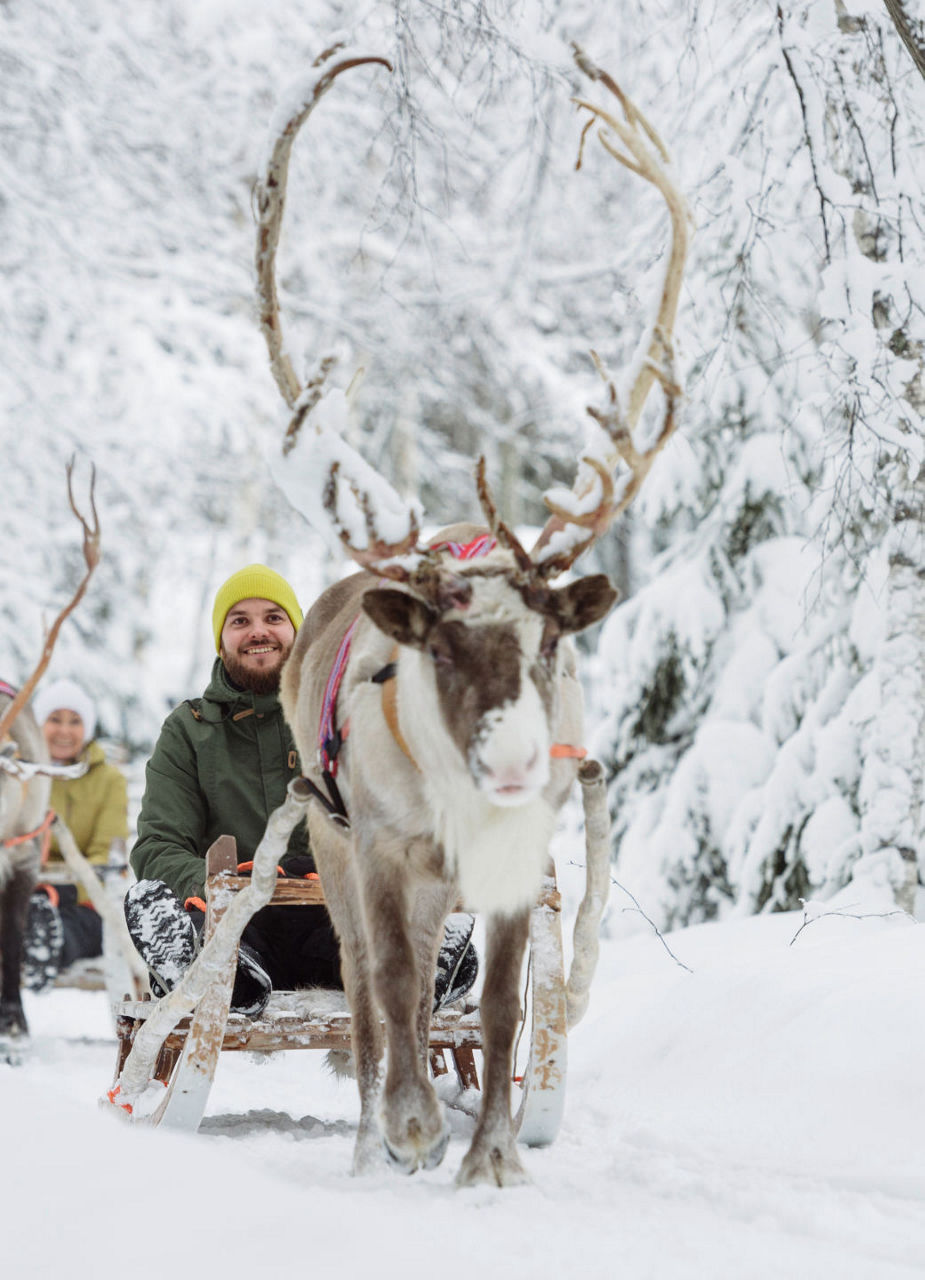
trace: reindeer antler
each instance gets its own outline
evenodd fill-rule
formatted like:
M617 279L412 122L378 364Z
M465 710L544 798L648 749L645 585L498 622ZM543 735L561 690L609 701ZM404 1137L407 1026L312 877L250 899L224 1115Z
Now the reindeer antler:
M480 456L477 464L476 475L477 492L484 515L491 531L500 543L512 552L519 569L532 577L535 567L529 555L511 529L499 517L494 499L487 481L485 456Z
M584 456L585 470L567 494L551 492L545 496L551 516L530 553L542 577L552 577L568 568L610 525L615 517L629 505L676 426L676 404L681 392L675 377L671 335L676 315L688 242L689 215L683 197L665 169L670 156L654 128L607 72L596 66L578 45L572 45L577 66L590 78L601 83L621 103L623 121L595 104L576 98L577 107L592 113L582 132L576 169L581 167L586 138L595 121L604 125L597 134L604 149L620 163L653 185L662 194L670 214L672 237L659 306L645 358L633 382L625 408L621 404L614 383L605 376L596 352L591 355L608 384L608 408L587 410L606 432L610 445L604 457ZM666 410L662 426L654 445L640 453L631 437L653 384L658 382L665 394ZM626 468L621 489L615 497L615 473L622 462ZM626 150L617 147L609 135L615 135Z
M258 298L260 305L260 326L268 346L271 368L278 387L287 405L297 413L286 436L295 436L301 421L312 406L301 407L299 401L307 389L319 391L334 358L328 357L322 363L319 375L305 389L301 386L284 347L275 277L275 263L285 206L289 164L293 144L301 127L340 74L353 67L377 63L392 71L391 64L382 56L353 54L346 56L294 88L288 102L281 104L271 124L271 135L274 140L262 181L257 184L258 234L256 258ZM322 53L312 65L313 73L344 47L338 43Z
M354 501L362 514L368 543L365 547L357 546L352 532L342 520L338 507L341 463L336 461L331 464L323 498L325 508L345 547L355 561L363 567L377 572L382 576L404 581L408 578L408 567L388 562L395 558L413 554L418 547L419 527L415 511L409 511L409 531L405 537L391 542L384 539L378 528L377 513L372 496L348 476L348 482Z
M83 597L90 579L100 559L100 527L95 502L95 467L92 463L89 496L92 526L78 509L74 500L72 479L75 460L72 456L66 467L69 505L81 524L83 532L83 554L87 569L71 600L60 612L46 635L42 654L35 668L0 718L0 742L6 734L22 708L26 704L49 663L61 626Z
M330 355L321 359L317 374L302 387L284 347L275 277L276 256L284 212L290 156L297 134L318 103L342 72L358 66L377 64L393 70L385 57L343 51L342 45L335 45L317 58L308 79L290 90L271 123L272 144L263 176L257 187L258 231L256 261L260 325L266 341L274 379L292 415L282 446L285 454L295 447L303 423L322 398L326 378L335 361ZM418 552L419 521L413 508L404 509L399 498L389 491L390 505L402 507L404 531L393 538L385 537L377 526L378 504L383 498L385 484L342 439L321 449L327 473L321 500L344 547L359 564L400 580L408 576L405 567L384 562ZM344 480L349 497L343 505ZM352 499L353 510L345 514L344 505L349 506ZM366 546L362 545L361 530L365 530ZM340 52L339 61L330 61Z
M675 427L675 407L680 391L675 378L671 338L686 253L689 216L682 196L667 174L668 154L655 130L611 78L574 45L575 58L581 70L616 97L623 111L623 121L593 103L575 100L591 117L583 130L577 166L580 167L588 131L598 121L601 145L619 162L659 189L671 216L672 239L659 308L645 356L623 410L614 383L605 377L596 353L591 353L608 386L608 408L587 410L603 430L607 443L602 452L588 455L571 491L550 491L545 497L551 516L529 555L499 515L485 478L484 459L478 464L477 483L482 509L498 541L512 552L522 573L538 584L567 569L609 526L635 495ZM318 374L302 388L284 349L274 274L276 253L284 209L289 159L296 134L336 77L349 68L374 62L392 69L387 60L376 55L346 54L318 73L342 46L335 46L318 59L311 79L297 89L294 106L278 110L272 129L275 135L264 177L257 189L258 225L257 268L261 323L274 377L292 416L283 449L290 451L309 412L319 403L332 358L322 360ZM418 545L418 518L340 437L317 427L325 483L321 500L343 545L359 564L407 581L408 568L396 562L410 555L427 556ZM666 401L665 419L655 443L643 452L636 448L632 434L654 382L661 385ZM381 531L383 504L390 509L389 521L398 530L386 537Z

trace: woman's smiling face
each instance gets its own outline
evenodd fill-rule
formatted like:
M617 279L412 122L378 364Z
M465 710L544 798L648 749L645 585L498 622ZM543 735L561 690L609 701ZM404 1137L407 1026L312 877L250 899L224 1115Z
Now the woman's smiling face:
M76 760L85 742L86 730L83 720L76 712L63 708L52 711L44 722L43 731L51 759L56 763L68 763Z

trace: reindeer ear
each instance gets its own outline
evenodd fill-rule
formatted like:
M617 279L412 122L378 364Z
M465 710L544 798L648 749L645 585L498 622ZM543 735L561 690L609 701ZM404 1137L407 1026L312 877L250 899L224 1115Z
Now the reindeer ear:
M619 593L611 584L606 575L599 574L581 578L570 584L553 592L553 612L563 634L580 632L605 617L618 599Z
M419 648L423 647L432 628L439 618L437 612L420 599L406 592L390 589L375 589L365 593L362 599L362 606L365 613L382 632L399 643Z

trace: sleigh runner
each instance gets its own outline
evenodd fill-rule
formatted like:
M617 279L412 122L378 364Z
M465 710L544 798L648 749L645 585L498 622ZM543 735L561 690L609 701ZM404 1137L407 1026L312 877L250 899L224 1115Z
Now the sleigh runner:
M230 1011L238 941L250 917L264 905L318 905L326 902L320 881L275 879L279 848L310 802L311 794L302 780L292 783L286 803L272 816L249 877L238 876L235 839L224 835L207 851L206 916L202 950L181 983L163 999L125 999L116 1008L118 1047L114 1081L104 1100L136 1123L195 1131L204 1115L221 1053L238 1051L269 1053L295 1049L351 1050L351 1020L343 992L320 989L274 993L263 1013L256 1020ZM564 1107L568 1030L582 1014L596 958L597 931L606 898L608 849L603 773L598 762L586 761L580 772L585 810L588 883L575 926L575 956L569 985L565 979L561 924L561 898L551 862L531 918L531 942L520 1041L526 1065L514 1068L516 1128L520 1140L531 1147L551 1144L557 1135ZM426 1050L433 1078L455 1076L459 1103L467 1090L480 1088L479 1054L483 1044L479 1003L468 997L461 1005L434 1014Z

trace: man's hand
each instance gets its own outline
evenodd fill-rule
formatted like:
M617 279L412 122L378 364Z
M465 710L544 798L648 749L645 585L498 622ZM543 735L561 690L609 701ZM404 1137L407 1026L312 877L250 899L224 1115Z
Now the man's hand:
M310 854L294 854L287 859L286 872L289 877L312 879L319 879L313 859Z

